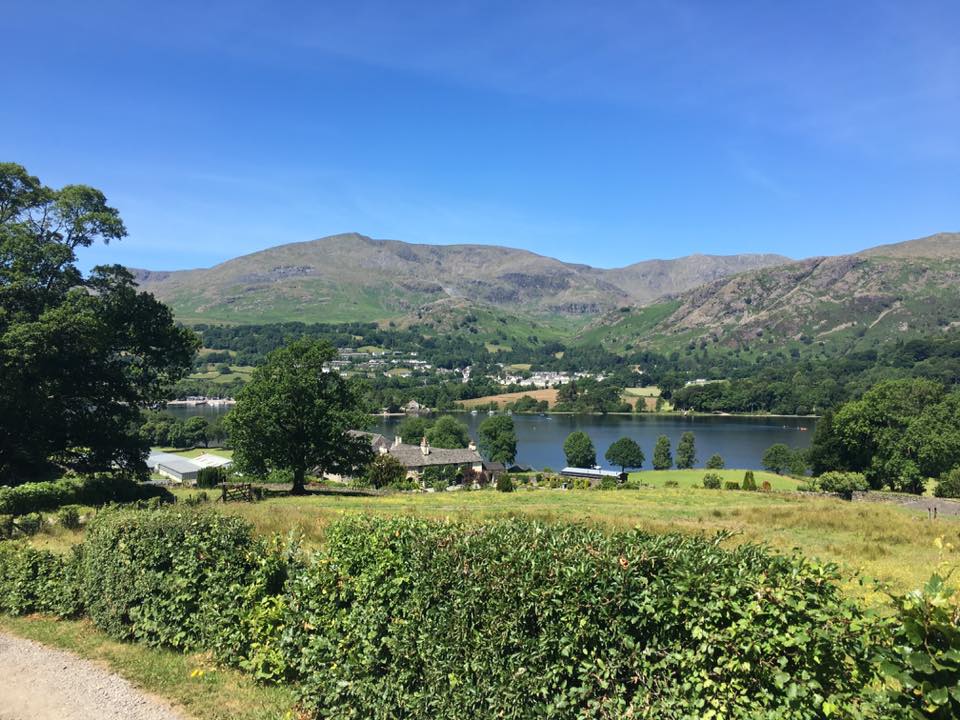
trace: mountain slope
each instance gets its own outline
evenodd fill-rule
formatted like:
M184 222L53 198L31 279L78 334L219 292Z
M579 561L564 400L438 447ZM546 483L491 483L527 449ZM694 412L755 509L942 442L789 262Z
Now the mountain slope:
M715 343L727 347L747 347L761 343L788 344L792 342L855 346L932 333L960 325L960 235L942 235L872 249L853 255L809 259L752 271L709 283L664 302L618 317L609 317L609 324L592 328L584 338L600 341L612 349L628 345L647 344L665 349Z
M788 260L774 255L704 256L646 262L611 271L561 261L522 250L482 245L420 245L391 240L376 240L357 234L342 234L307 242L283 245L237 258L211 268L173 272L133 270L139 285L172 306L179 319L189 322L264 322L298 320L309 322L374 321L422 316L435 304L446 307L449 300L492 307L532 316L593 316L619 306L643 303L664 294L680 292L715 278Z

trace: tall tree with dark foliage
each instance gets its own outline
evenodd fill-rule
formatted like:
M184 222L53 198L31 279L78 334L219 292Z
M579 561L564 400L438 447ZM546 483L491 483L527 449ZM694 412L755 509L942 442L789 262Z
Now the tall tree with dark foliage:
M0 162L0 484L22 482L67 468L83 471L115 469L132 473L145 471L146 444L135 431L141 408L162 401L168 385L188 372L197 345L194 334L174 324L170 310L147 293L138 292L131 275L121 265L96 266L86 277L77 266L76 249L121 239L127 232L117 210L109 206L103 193L85 185L70 185L57 190L45 186L18 164Z

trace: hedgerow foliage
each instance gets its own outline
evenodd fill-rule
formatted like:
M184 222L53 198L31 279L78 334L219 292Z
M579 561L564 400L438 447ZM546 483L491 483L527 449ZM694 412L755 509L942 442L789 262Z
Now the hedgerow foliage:
M751 545L729 551L701 538L626 533L612 535L578 526L548 525L516 520L469 526L411 519L354 518L334 525L325 549L311 566L292 581L286 608L286 654L301 680L304 706L318 717L408 718L757 717L817 718L824 703L849 704L872 676L870 622L836 589L834 571L797 557L776 556Z
M84 544L83 563L84 589L87 611L96 626L116 638L182 649L208 648L216 644L223 625L220 620L234 612L263 552L262 543L252 538L250 526L244 520L215 513L173 508L154 511L118 510L101 513L91 524Z
M895 599L895 617L868 615L838 590L836 569L749 545L730 550L701 537L604 532L581 526L512 520L473 525L400 518L347 518L331 526L325 547L306 559L294 541L256 540L245 521L207 511L168 508L156 510L105 509L89 527L86 542L64 557L15 541L0 543L0 612L18 614L37 612L72 617L85 614L112 637L207 652L266 681L298 680L304 716L347 718L511 718L623 718L670 719L945 718L957 716L957 659L960 655L957 602L938 576L921 591ZM881 675L893 683L882 694Z
M941 576L936 573L921 590L894 597L898 621L895 625L894 643L887 652L883 670L898 683L900 687L891 695L894 701L910 710L913 717L947 720L960 717L960 604Z
M49 482L27 483L12 487L0 486L0 514L21 515L34 512L54 510L64 505L81 505L98 506L113 502L129 502L156 497L172 501L172 495L164 488L139 483L132 479L108 474L99 474L83 477L65 478Z
M43 550L38 550L17 542L0 542L0 612L16 615L35 613L44 613L65 617L78 616L83 610L80 573L80 548L75 549L70 555L62 556Z

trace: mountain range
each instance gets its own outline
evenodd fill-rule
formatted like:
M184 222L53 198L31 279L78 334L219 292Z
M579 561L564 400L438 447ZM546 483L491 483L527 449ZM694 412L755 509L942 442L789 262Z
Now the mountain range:
M530 315L551 316L595 316L620 306L639 305L741 272L786 263L789 259L779 255L690 256L671 260L650 260L611 270L564 262L523 250L487 245L427 245L375 239L352 233L274 247L224 262L211 268L179 271L132 270L139 284L172 307L179 318L187 322L261 322L299 320L306 322L374 321L396 319L430 310L431 304L477 304Z
M139 285L170 305L181 321L223 323L389 321L402 325L416 324L439 331L457 330L464 315L518 328L515 337L528 332L600 342L613 349L642 343L665 349L708 342L734 348L759 342L848 342L937 332L960 325L960 233L942 233L925 238L870 248L855 254L794 260L777 254L695 255L669 260L649 260L610 270L569 263L523 250L487 245L421 245L349 233L274 247L203 269L172 271L133 270Z

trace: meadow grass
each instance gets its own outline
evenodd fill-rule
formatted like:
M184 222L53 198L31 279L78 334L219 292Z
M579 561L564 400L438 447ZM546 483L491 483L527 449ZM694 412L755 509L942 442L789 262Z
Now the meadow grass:
M399 515L468 521L513 517L527 517L547 522L580 522L620 530L637 527L652 533L678 532L711 535L724 530L735 534L727 543L763 543L782 553L797 549L809 557L838 564L846 577L845 586L856 595L869 596L872 592L861 588L857 577L874 578L901 592L912 589L924 582L943 560L956 564L959 557L955 549L940 550L934 545L937 537L960 548L960 519L944 517L931 523L925 513L888 504L859 502L778 492L772 493L702 489L693 485L677 488L650 487L639 490L581 490L519 489L512 494L493 491L413 494L399 493L382 496L355 497L332 495L275 498L252 504L213 505L220 511L244 517L262 534L285 534L293 530L302 533L306 547L322 545L328 524L348 514ZM690 471L663 471L676 474Z
M142 689L171 701L189 716L203 720L269 720L295 717L290 711L295 701L293 688L287 685L277 686L260 685L248 674L217 666L208 654L187 654L113 640L97 630L88 620L68 621L36 616L16 617L0 615L0 629L54 647L63 649L108 666L110 670Z

